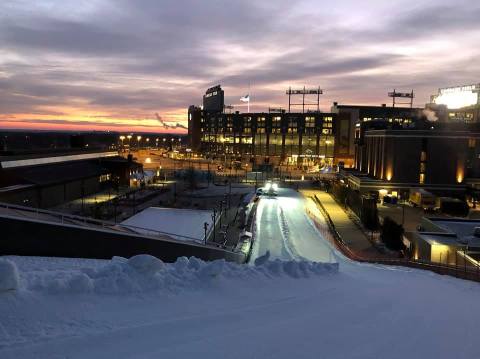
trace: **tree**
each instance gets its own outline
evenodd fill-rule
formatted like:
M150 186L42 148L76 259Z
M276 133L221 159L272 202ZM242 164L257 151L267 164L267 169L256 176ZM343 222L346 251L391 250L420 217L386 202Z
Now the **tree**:
M386 245L386 247L392 250L400 251L406 249L402 239L404 231L403 225L398 224L393 220L389 217L385 217L382 225L380 238L382 242Z

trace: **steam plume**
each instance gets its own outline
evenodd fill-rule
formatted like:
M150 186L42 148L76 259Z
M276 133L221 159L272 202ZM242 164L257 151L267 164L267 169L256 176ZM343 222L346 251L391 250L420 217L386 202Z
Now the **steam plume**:
M158 113L155 113L156 118L161 124L164 129L177 129L179 128L184 129L188 129L187 127L183 125L178 122L174 125L170 125L170 124L164 121Z

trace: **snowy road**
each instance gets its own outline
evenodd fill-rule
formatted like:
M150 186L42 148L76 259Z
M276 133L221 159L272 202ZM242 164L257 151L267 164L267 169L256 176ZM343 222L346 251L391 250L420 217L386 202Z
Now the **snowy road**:
M336 260L329 245L322 237L306 214L305 211L306 200L302 195L291 189L282 188L278 190L278 196L274 197L262 196L258 205L256 217L255 242L252 251L252 261L269 251L271 260L277 259L286 260L307 260L319 262L335 262Z

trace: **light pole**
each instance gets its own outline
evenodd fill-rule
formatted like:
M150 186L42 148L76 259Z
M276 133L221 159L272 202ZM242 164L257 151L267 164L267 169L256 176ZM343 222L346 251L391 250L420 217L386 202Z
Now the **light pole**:
M132 135L127 135L128 143L129 147L129 151L130 151L131 141Z
M325 163L327 166L327 159L328 145L332 143L333 142L329 140L325 140Z
M122 135L120 136L119 137L119 138L121 142L121 147L123 151L124 145L124 143L125 137L126 136Z
M137 146L139 150L140 148L140 142L142 138L142 136L138 135L137 138Z
M213 224L213 241L215 244L215 233L216 217L216 210L214 207L212 217L213 222L212 226Z
M147 141L146 145L148 149L150 138L146 138L146 143Z

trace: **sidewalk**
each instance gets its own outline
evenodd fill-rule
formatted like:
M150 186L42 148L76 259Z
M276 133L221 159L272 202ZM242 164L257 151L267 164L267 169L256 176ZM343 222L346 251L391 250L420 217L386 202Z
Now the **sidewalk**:
M361 256L370 257L382 257L384 256L375 249L362 231L353 223L345 212L343 208L337 204L331 195L321 190L314 190L304 189L299 191L306 197L312 197L315 195L323 205L330 216L334 224L337 231L344 242L349 248L353 252Z

